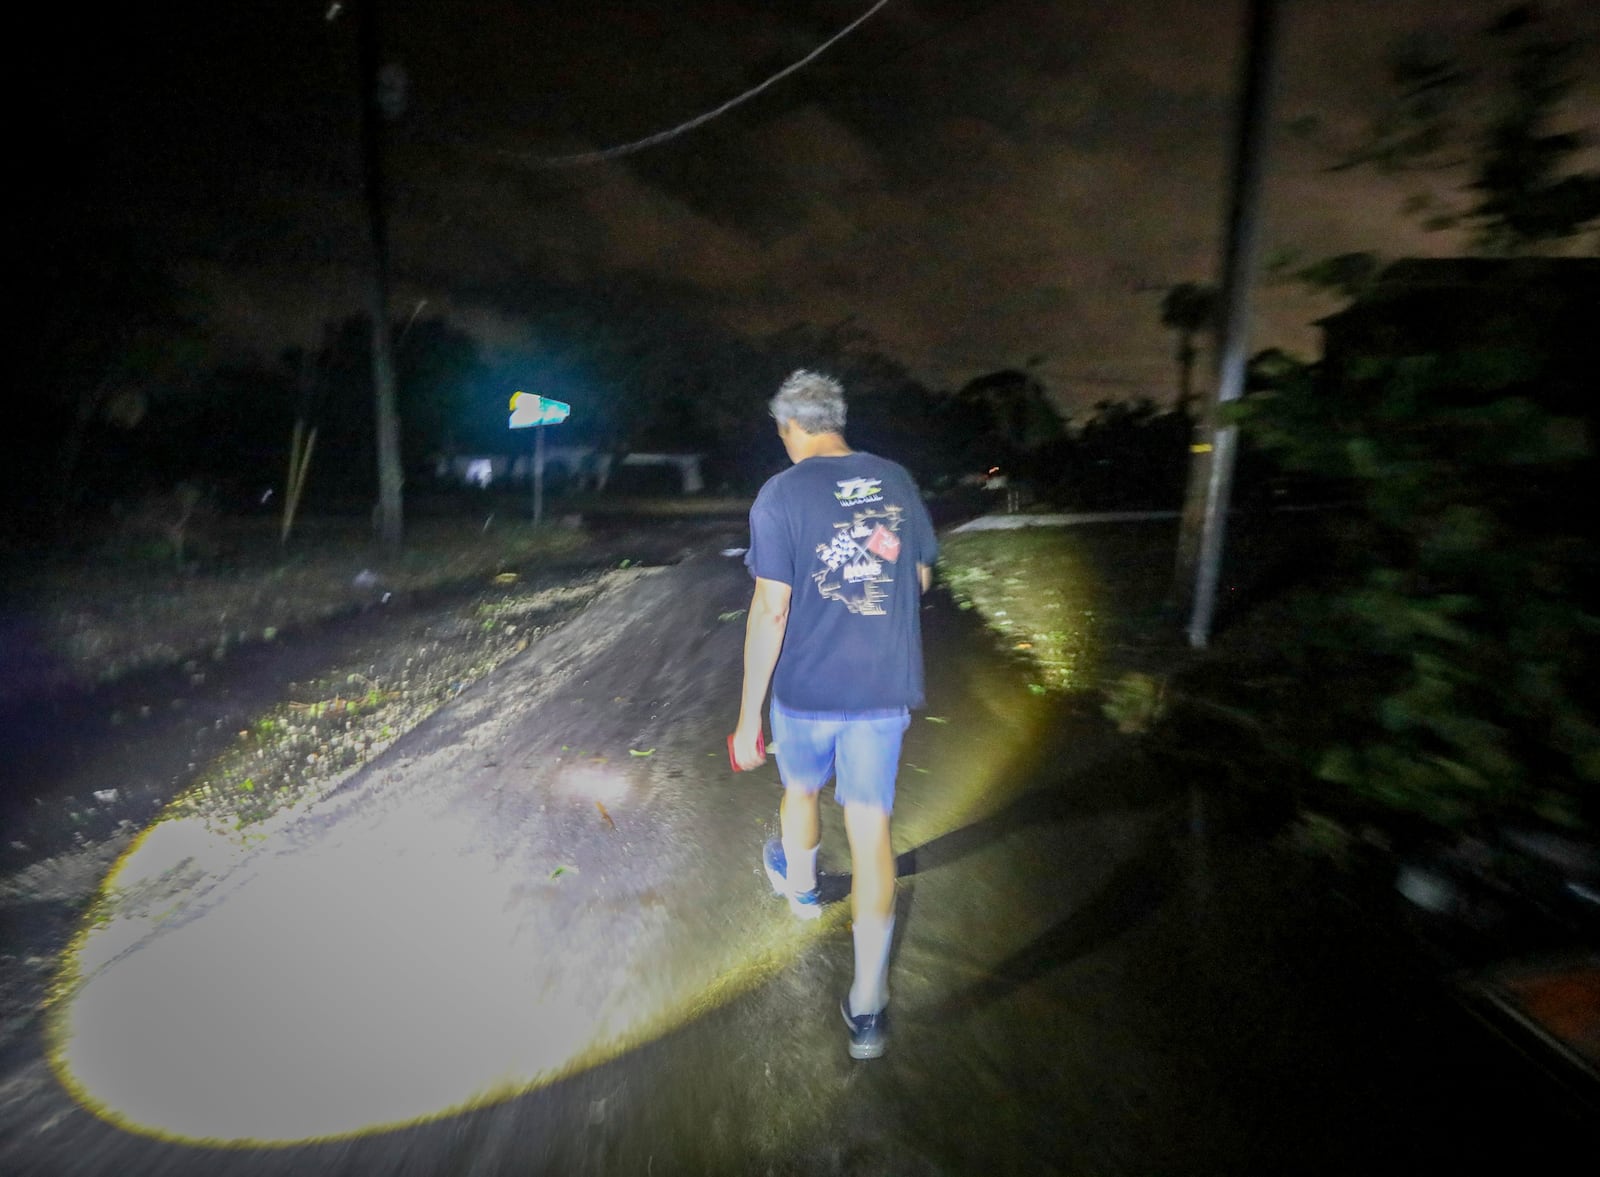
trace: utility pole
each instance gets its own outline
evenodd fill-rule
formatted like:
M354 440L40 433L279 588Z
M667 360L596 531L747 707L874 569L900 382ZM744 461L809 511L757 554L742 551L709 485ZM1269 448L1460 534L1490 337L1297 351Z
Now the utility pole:
M384 117L380 93L379 0L357 0L359 67L362 104L362 156L364 189L370 230L371 266L366 297L372 326L371 344L379 498L375 523L382 544L389 549L398 549L402 539L402 465L393 340L388 314L388 244L382 164L382 125Z
M1243 393L1248 359L1250 295L1255 276L1260 236L1260 191L1275 50L1277 0L1250 0L1246 41L1241 68L1240 97L1230 181L1229 212L1222 264L1222 311L1216 388L1202 415L1191 450L1190 475L1182 520L1177 563L1177 597L1192 609L1187 632L1191 647L1202 648L1208 643L1214 613L1237 442L1237 427L1219 425L1219 407L1237 399Z

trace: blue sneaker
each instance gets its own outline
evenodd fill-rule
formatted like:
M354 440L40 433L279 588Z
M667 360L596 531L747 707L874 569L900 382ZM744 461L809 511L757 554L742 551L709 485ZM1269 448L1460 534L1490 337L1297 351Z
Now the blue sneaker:
M788 886L786 875L787 869L786 856L780 839L774 838L766 842L763 849L762 864L776 896L787 898L792 915L801 919L816 919L822 914L821 886L814 886L805 892L793 893Z
M848 1050L851 1058L861 1060L881 1057L885 1052L888 1033L886 1010L866 1015L853 1015L850 1010L848 993L840 1002L840 1011L850 1032Z

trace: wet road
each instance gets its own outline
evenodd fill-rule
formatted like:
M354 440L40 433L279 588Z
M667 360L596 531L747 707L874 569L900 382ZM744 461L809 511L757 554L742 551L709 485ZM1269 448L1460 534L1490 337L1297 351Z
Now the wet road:
M0 1171L91 1174L640 1173L1186 1173L1407 1171L1444 1164L1537 1168L1580 1129L1542 1105L1542 1089L1465 1025L1432 983L1307 867L1218 819L1200 842L1187 829L1189 783L1110 734L1085 700L1041 701L965 615L936 593L928 604L930 708L908 736L895 836L903 874L888 1057L851 1063L834 1007L850 973L846 904L815 925L797 925L764 892L753 859L775 815L775 770L734 777L720 752L735 700L747 579L739 564L707 550L620 584L393 746L323 804L279 823L244 853L225 851L194 829L164 833L124 870L149 898L86 937L58 1074L41 1060L39 1034L8 1056L0 1097ZM825 806L823 866L842 893L845 846L835 807Z

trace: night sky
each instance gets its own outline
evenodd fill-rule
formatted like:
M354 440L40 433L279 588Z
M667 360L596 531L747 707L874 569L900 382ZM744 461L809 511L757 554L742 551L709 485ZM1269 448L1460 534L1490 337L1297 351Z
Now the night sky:
M712 109L801 58L872 6L873 0L795 0L783 3L467 0L383 4L385 58L403 69L405 110L387 129L396 315L423 301L492 347L520 341L517 287L529 279L585 286L628 280L750 334L853 318L917 376L937 388L1030 360L1069 412L1108 398L1173 395L1172 336L1158 323L1161 295L1173 283L1214 277L1243 1L894 0L811 65L724 116L658 147L591 166L551 168L542 159L637 140ZM24 235L45 251L112 225L174 272L216 341L269 355L288 343L315 341L324 322L358 310L365 243L360 197L354 21L322 0L252 4L154 5L67 10L45 17L26 134L37 134L37 205ZM1423 231L1400 208L1422 183L1451 191L1464 174L1394 177L1327 169L1377 112L1388 49L1405 33L1469 45L1505 0L1285 0L1264 243L1268 260L1369 249L1389 255L1458 253L1460 237ZM1255 343L1314 353L1312 319L1334 307L1286 282L1260 290ZM1589 68L1600 40L1600 4L1546 3L1550 31L1586 36ZM1600 123L1600 69L1590 68L1569 118ZM1281 129L1308 115L1319 124L1310 140Z

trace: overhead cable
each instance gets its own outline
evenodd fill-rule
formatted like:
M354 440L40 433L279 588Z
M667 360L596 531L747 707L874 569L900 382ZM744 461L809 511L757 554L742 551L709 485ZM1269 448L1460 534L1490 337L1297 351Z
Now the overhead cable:
M809 64L883 8L890 0L878 0L872 7L805 56L743 93L715 108L673 127L631 142L599 150L560 156L537 157L518 156L533 166L543 168L560 168L581 166L605 161L641 151L680 136L724 114L758 95L781 80Z

